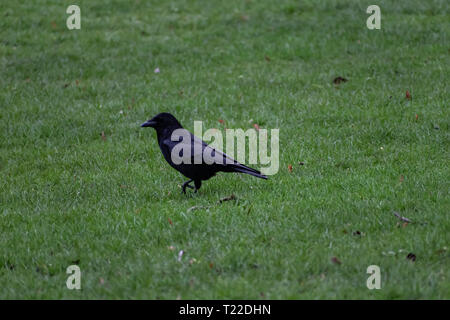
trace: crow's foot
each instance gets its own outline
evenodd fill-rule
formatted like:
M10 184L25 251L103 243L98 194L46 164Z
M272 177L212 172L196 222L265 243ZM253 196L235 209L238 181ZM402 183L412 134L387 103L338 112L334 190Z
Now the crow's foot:
M186 182L182 185L182 193L186 194L186 187L193 189L194 189L194 187L188 184L191 183L193 180L192 179Z

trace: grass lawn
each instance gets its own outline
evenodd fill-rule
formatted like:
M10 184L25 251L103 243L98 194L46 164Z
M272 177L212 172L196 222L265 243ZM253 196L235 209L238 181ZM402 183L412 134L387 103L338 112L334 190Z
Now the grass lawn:
M449 101L450 59L450 7L448 1L376 1L381 9L381 30L368 30L366 9L373 1L101 1L6 1L0 3L0 298L42 299L119 298L177 299L450 299ZM254 123L265 129L280 128L280 171L266 181L245 175L223 173L204 183L198 194L181 195L180 186L186 179L163 160L153 129L141 129L138 125L163 110L174 114L187 129L193 130L194 119L204 121L204 128L252 128ZM81 9L81 30L66 29L66 8L75 2ZM81 290L66 289L66 268L75 263L81 267ZM381 290L369 290L366 285L368 265L381 267ZM413 221L407 225L395 217L394 212ZM338 75L349 80L343 84L332 83ZM217 203L234 193L236 200ZM179 250L185 251L179 262Z

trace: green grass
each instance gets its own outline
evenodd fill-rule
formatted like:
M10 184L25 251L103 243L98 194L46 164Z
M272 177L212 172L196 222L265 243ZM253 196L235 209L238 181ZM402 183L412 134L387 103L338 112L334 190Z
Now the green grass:
M1 1L0 12L0 298L35 298L264 299L450 299L449 145L450 13L448 1L378 1L382 16L381 30L366 29L368 1L96 1L78 0L81 11L81 31L68 31L66 9L73 1ZM225 128L217 120L223 119L227 128L251 128L254 122L262 128L280 128L280 172L266 181L245 175L222 174L204 183L198 194L181 195L180 185L186 179L167 165L159 150L153 130L139 128L139 124L161 111L171 112L191 131L195 120L204 120L204 128ZM78 262L82 273L82 291L66 289L66 267ZM366 268L373 264L381 266L382 290L368 290ZM393 211L416 222L402 227ZM234 194L238 199L217 204L218 199ZM332 80L339 75L350 80L337 86ZM416 262L406 259L408 252L416 254ZM180 262L176 260L180 249L185 251ZM404 99L408 89L413 100ZM336 256L342 264L331 262ZM205 207L188 211L193 206Z

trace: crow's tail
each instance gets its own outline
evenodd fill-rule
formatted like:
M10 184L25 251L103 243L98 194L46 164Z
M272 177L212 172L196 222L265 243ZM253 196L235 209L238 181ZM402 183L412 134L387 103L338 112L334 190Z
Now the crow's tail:
M267 179L267 176L263 175L260 171L257 170L246 166L241 164L233 164L229 166L231 170L228 171L233 172L238 172L248 174L259 178L266 179Z

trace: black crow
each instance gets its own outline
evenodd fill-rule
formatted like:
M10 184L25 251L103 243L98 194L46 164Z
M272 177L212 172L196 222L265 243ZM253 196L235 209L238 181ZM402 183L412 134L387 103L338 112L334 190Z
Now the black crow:
M202 140L183 128L176 118L169 113L161 113L141 125L141 127L152 127L156 130L158 142L162 153L166 161L175 169L191 180L189 180L182 185L182 192L186 194L186 187L194 188L196 193L201 186L203 180L207 180L212 177L218 172L237 172L249 174L262 179L268 178L259 171L241 164L224 153L211 147ZM172 150L177 146L175 154L179 160L173 159ZM171 135L175 132L178 140ZM195 188L189 184L193 181ZM191 151L184 154L186 150ZM181 149L181 153L177 151Z

